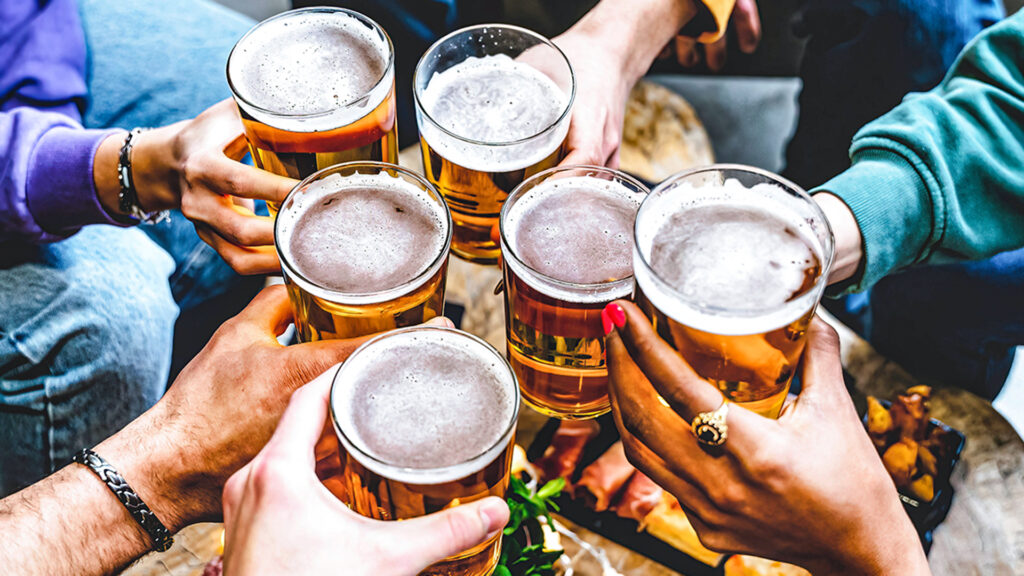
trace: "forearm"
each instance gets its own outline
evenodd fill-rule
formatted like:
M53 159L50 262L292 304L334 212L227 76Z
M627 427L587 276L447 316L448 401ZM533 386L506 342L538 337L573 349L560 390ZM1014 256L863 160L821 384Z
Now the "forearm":
M819 192L812 197L822 210L831 226L834 237L834 256L828 280L829 284L837 284L854 276L860 267L862 258L862 240L859 227L853 214L847 205L839 198L827 192Z
M127 510L93 471L80 464L71 464L41 481L0 501L0 555L6 567L19 574L48 576L108 574L118 571L152 548L152 542L148 534L136 523ZM174 448L164 436L153 429L154 412L148 412L117 434L93 449L113 465L172 533L183 527L187 520L177 504L184 500Z
M852 278L850 289L863 291L886 275L913 264L954 259L980 259L1024 245L1024 131L1024 85L1017 56L1024 50L1024 14L1018 14L987 30L967 48L943 83L929 93L912 95L886 115L865 126L856 136L851 149L852 167L819 188L841 198L855 218L863 241L862 266Z
M641 78L664 47L679 31L698 14L697 6L693 0L602 0L572 27L574 31L598 37L610 54L618 55L619 60L608 64L618 66L632 83Z

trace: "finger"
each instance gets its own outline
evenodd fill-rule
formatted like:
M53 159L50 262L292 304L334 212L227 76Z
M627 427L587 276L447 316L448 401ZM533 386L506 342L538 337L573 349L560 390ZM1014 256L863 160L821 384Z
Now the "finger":
M727 35L722 35L719 39L712 43L704 45L704 50L705 58L708 68L713 72L719 72L724 68L727 57Z
M322 373L311 381L294 392L276 430L259 457L273 458L283 462L294 462L299 470L313 472L316 466L315 447L321 436L328 416L328 397L337 367L332 367Z
M241 163L222 154L209 154L196 161L193 174L197 180L219 194L281 202L292 188L296 185L297 181L250 166Z
M820 318L815 316L808 328L801 372L802 390L788 414L792 414L812 407L825 413L832 412L844 406L849 406L852 410L852 402L846 389L843 376L838 333Z
M282 333L293 320L293 311L284 285L276 285L264 288L253 299L232 321L243 323L250 326L256 330L267 334L269 339L277 342L276 337Z
M620 165L620 153L621 147L617 146L612 153L608 159L606 163L606 167L613 169L619 169Z
M684 36L675 36L675 50L678 63L685 68L691 68L695 66L699 63L699 54L697 50L696 39Z
M442 316L438 316L430 319L425 322L424 321L424 325L428 325L444 327L449 328L455 328L454 324L451 320L446 317Z
M401 555L403 561L409 562L408 568L413 572L419 571L436 562L474 547L495 536L508 523L509 513L507 505L499 498L490 497L419 518L380 525L379 529L386 534L386 539L391 547L397 542L404 548Z
M575 166L579 165L598 166L604 165L603 159L601 152L595 148L591 147L585 148L574 148L558 166Z
M195 228L200 238L214 249L234 271L243 275L269 274L280 271L280 263L274 246L239 246L225 239L204 223L195 222Z
M224 154L229 158L236 161L240 161L249 151L248 141L244 134L238 134L228 142L223 149Z
M631 302L618 300L607 307L617 306L621 311L622 326L615 322L616 330L631 358L669 406L687 422L691 422L698 413L716 409L721 405L723 397L719 390L698 376L676 351L656 334L651 324L637 306Z
M274 244L274 218L254 215L252 209L237 204L233 196L224 196L208 190L193 189L183 198L182 213L191 220L201 222L217 232L221 237L238 246L270 246ZM240 199L252 203L252 199Z
M754 53L761 39L761 23L756 0L737 0L732 16L732 22L736 32L740 50L747 54Z

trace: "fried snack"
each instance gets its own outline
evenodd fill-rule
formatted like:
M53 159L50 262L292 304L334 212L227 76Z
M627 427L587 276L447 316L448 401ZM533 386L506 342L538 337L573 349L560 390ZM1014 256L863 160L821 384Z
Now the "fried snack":
M934 480L932 475L924 474L912 482L909 487L910 492L921 501L930 502L934 496Z
M729 558L725 564L725 576L810 576L810 573L800 567L772 560L748 556L737 555Z
M936 457L928 447L920 444L918 454L918 468L924 472L934 477L938 474L937 460Z
M923 397L926 401L930 399L932 390L930 386L922 385L917 385L907 389L906 394L911 395L917 394Z
M924 441L928 425L928 417L926 399L919 394L910 394L908 395L898 395L891 408L890 412L895 428L899 430L899 438L904 439L911 439L915 441Z
M874 396L868 396L867 419L867 428L873 439L877 437L883 437L893 429L893 420L889 410L882 405Z
M722 558L722 554L710 550L702 545L696 533L676 499L668 493L664 491L662 501L645 517L646 530L649 534L667 543L678 550L709 566L717 566Z
M883 462L887 470L894 481L897 487L904 488L909 485L917 469L916 464L918 452L918 444L910 439L905 438L895 443L886 450L883 456Z

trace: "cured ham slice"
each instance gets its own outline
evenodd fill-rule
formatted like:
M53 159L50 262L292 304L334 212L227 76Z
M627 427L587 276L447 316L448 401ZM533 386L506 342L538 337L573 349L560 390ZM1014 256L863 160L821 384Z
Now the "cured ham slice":
M576 498L581 499L588 508L600 512L608 509L635 471L627 459L621 441L615 443L601 456L591 464L585 468L579 481L574 488L574 494Z
M617 515L623 518L636 520L639 524L638 531L643 530L647 515L661 502L664 490L648 477L640 471L635 471L629 480L613 508Z
M564 476L568 482L573 474L582 456L584 448L589 441L598 435L599 427L596 421L592 420L574 421L569 420L561 422L544 454L533 464L541 473L543 482Z

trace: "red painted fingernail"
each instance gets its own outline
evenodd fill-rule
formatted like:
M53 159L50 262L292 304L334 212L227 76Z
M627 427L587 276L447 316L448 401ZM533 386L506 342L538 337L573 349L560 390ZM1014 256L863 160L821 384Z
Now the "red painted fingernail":
M624 310L618 304L610 303L605 307L604 311L608 313L608 316L616 327L620 329L626 325L626 318Z
M608 311L607 307L602 309L601 316L602 324L605 336L609 335L614 328L614 325L611 319L608 315Z

